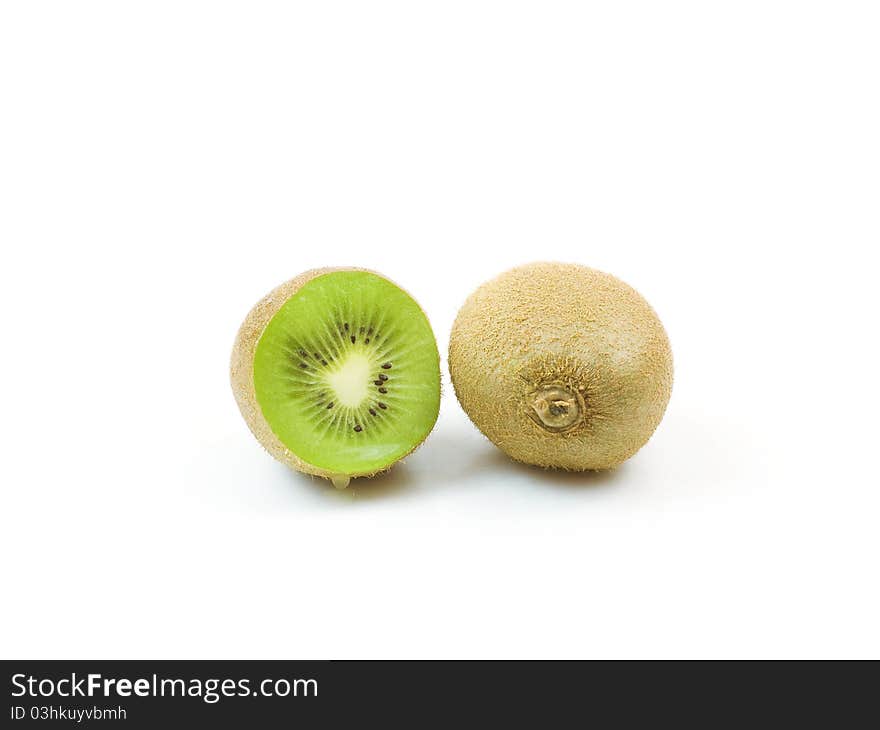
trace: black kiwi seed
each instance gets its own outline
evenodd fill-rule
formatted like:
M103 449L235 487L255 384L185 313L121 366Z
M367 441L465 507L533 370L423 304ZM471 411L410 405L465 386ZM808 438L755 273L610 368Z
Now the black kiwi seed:
M359 329L359 332L362 333L366 330L365 329L362 325Z
M365 339L365 343L368 344L370 343L370 338L368 337L366 338Z
M353 345L356 341L356 337L351 335L350 340L352 343Z
M379 408L384 410L388 408L387 407L386 404L382 402L378 402L377 404L379 407Z
M348 323L344 323L344 330L347 331L349 330L349 325Z
M383 382L388 380L388 376L382 373L381 372L378 376L379 380Z
M299 352L300 356L303 357L308 357L308 355L304 350L300 349Z
M308 365L304 362L299 363L300 367L304 369L308 367Z
M375 380L374 383L377 386L381 386L383 381L381 380Z
M326 360L322 359L321 362L324 366L328 365L328 362Z
M329 409L333 408L334 404L335 403L331 402L325 407L328 409Z
M384 363L380 366L384 369L390 369L392 366L393 365L389 362L385 362L387 363Z
M362 427L359 425L355 425L354 427L354 431L356 432L360 432L362 431Z
M375 410L372 407L371 409L370 407L369 412L372 416L376 416L377 415Z
M379 393L386 394L388 393L387 388L381 387L378 388Z
M372 335L374 330L373 329L371 326L369 329L368 327L368 334Z

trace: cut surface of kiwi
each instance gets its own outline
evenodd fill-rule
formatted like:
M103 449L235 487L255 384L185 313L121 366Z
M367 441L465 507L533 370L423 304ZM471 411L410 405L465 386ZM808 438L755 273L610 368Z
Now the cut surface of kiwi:
M434 335L426 316L411 296L383 276L364 270L333 270L324 272L308 272L300 278L304 283L288 287L290 296L274 297L274 304L266 305L272 294L253 311L271 312L252 349L252 367L242 366L252 377L236 377L236 362L248 357L249 348L237 346L233 358L233 385L248 391L237 395L244 416L259 439L279 458L300 470L330 478L341 487L353 476L371 475L384 470L417 447L430 432L439 414L440 386L439 356ZM253 338L256 329L243 324L244 339ZM254 427L253 417L263 422Z

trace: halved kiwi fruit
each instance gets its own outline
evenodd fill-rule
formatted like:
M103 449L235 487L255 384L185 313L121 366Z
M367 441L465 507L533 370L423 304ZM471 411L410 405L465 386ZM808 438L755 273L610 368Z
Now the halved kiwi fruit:
M432 430L438 416L440 397L439 355L435 337L426 316L410 295L381 275L367 270L347 268L310 270L276 288L251 310L240 329L232 353L231 376L233 391L245 421L262 445L276 458L299 471L331 479L336 487L346 487L352 477L370 476L383 471L414 450Z

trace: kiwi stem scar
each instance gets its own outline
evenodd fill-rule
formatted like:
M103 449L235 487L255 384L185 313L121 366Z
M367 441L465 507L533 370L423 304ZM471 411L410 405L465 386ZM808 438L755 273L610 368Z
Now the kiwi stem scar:
M574 392L561 385L550 385L540 387L527 396L527 401L530 408L529 415L538 425L551 432L560 432L565 431L573 427L582 420L584 409L583 401L579 393Z

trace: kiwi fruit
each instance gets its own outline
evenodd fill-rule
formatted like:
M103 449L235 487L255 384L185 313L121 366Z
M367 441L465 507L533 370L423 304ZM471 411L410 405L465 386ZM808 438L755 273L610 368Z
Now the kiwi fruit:
M461 307L452 329L448 361L455 393L465 412L482 433L513 459L532 465L576 471L614 468L637 452L648 440L661 420L670 397L673 377L672 355L666 332L651 306L631 287L611 275L578 264L534 263L508 271L478 288Z
M425 314L410 295L383 276L367 270L351 268L309 270L273 290L250 311L237 334L231 360L231 385L240 410L254 436L274 457L298 471L331 479L336 487L345 488L352 477L371 476L384 471L419 446L431 431L439 413L440 391L439 354L434 334Z

